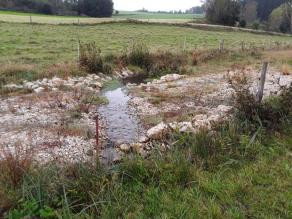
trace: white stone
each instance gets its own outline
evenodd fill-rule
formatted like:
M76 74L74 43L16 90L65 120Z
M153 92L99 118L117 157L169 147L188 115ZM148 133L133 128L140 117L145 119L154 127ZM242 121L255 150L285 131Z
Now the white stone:
M34 90L40 87L39 86L38 84L33 84L31 88L32 89Z
M53 85L57 86L61 86L64 82L63 80L57 77L55 77L51 80L53 84Z
M192 121L203 120L207 120L208 116L205 114L199 114L195 116L192 120Z
M126 144L123 144L119 146L120 150L123 152L128 153L129 152L131 148L130 145Z
M151 139L155 139L157 140L162 138L164 134L165 135L168 131L168 127L169 128L164 122L161 122L161 123L154 127L153 127L147 131L147 136Z
M194 134L195 130L191 122L181 122L179 123L178 124L179 131L184 133L185 132L193 132Z
M224 105L220 105L217 107L218 111L219 111L223 113L227 113L231 111L233 108L234 107Z
M196 120L195 122L194 120L193 126L194 128L198 130L198 129L205 128L210 129L211 127L210 122L207 120Z
M39 87L33 90L35 91L33 92L38 93L42 92L46 89L42 87Z
M31 89L34 84L35 83L29 82L25 82L24 85L25 88Z
M145 136L143 136L139 138L139 143L144 143L150 140L149 139L149 138Z
M208 121L211 122L217 122L221 120L219 119L223 118L219 115L217 114L213 115L212 114L209 118L208 116Z
M133 143L129 146L133 149L134 152L139 153L141 149L143 146L143 144L139 143Z

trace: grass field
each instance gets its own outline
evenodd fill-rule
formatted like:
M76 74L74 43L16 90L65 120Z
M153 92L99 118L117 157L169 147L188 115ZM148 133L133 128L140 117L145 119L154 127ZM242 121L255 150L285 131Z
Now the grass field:
M224 32L206 31L180 27L159 25L132 24L128 23L118 23L83 26L73 25L40 25L18 24L0 23L1 34L0 43L0 63L22 63L42 65L65 61L71 61L77 58L77 45L78 37L83 42L95 41L98 47L100 47L103 53L113 53L115 54L123 52L135 42L142 42L148 45L151 50L168 50L176 52L181 52L184 46L184 42L186 38L185 48L188 50L193 50L197 48L205 49L210 48L218 48L220 40L224 39L227 48L231 48L240 47L240 41L244 41L248 44L262 45L264 43L269 44L275 41L292 43L292 38L290 37L256 35L256 34L237 32Z
M197 14L176 14L162 13L144 12L140 12L124 11L120 11L118 15L114 15L115 18L119 18L138 19L179 19L190 20L203 17L203 15Z
M195 19L201 19L203 15L183 14L151 13L121 11L120 14L114 16L110 18L94 18L88 17L66 16L56 16L40 14L35 14L19 12L9 11L0 11L0 21L8 22L25 23L30 23L30 15L32 19L32 22L36 23L55 24L78 24L76 23L89 24L100 23L110 21L117 21L129 19L134 19L143 21L160 22L182 23L192 21Z

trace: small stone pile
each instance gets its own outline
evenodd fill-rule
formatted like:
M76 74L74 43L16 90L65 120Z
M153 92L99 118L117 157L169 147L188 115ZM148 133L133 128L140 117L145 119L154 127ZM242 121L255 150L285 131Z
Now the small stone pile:
M112 80L112 78L101 73L97 74L90 74L84 77L69 77L66 79L62 79L56 76L51 79L44 78L44 79L31 82L27 81L23 81L23 83L19 85L13 84L9 84L4 87L6 87L12 89L30 89L34 91L35 93L39 93L45 91L57 91L62 87L66 87L71 89L78 88L84 88L91 91L99 92L102 87L102 84L107 81Z

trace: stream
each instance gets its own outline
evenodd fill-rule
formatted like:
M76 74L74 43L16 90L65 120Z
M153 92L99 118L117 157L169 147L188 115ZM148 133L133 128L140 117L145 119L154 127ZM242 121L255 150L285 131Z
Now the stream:
M137 142L142 135L143 135L145 131L140 121L133 108L129 107L128 102L131 98L126 87L122 82L117 81L113 81L111 85L105 87L101 94L108 99L108 104L99 107L98 112L101 120L105 123L108 140L106 143L102 156L108 160L108 162L112 161L115 154L114 146L119 144L126 143L130 143Z

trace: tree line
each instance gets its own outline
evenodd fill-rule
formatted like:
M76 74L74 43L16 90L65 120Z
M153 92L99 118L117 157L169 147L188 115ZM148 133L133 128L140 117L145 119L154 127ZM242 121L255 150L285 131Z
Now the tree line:
M84 15L94 17L108 17L112 16L113 10L113 4L112 0L0 0L0 9L5 10L10 10L26 12L46 14L55 15Z
M237 25L243 27L248 26L257 29L261 28L262 29L275 31L288 32L292 32L292 0L205 0L203 7L205 11L207 21L211 23L218 24L234 26Z

